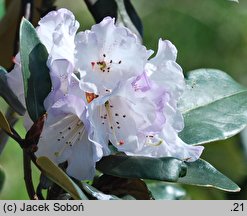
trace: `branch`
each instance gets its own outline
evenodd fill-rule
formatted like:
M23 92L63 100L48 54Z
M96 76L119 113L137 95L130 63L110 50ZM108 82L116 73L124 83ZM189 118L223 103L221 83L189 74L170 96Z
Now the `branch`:
M32 176L31 163L31 159L29 154L23 150L23 159L24 175L24 179L26 188L30 199L33 200L38 200L38 198L35 192L34 186L33 185Z

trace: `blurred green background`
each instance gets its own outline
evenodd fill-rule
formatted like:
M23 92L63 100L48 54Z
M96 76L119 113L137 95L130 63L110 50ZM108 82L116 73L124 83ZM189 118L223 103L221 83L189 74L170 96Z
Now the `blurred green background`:
M178 50L178 61L186 73L188 71L199 68L216 68L224 71L231 75L234 79L247 87L247 1L240 0L240 4L225 0L154 0L150 1L146 0L131 0L143 22L144 28L144 43L148 48L156 50L159 38L168 39L174 43ZM220 171L237 183L242 187L241 193L227 193L216 189L182 185L182 187L186 192L186 199L247 199L246 183L247 175L247 159L243 156L246 154L245 150L241 145L241 141L239 135L224 141L207 144L204 152L202 158L208 161ZM12 140L10 140L0 158L0 163L6 172L6 181L3 190L0 195L0 199L28 199L24 184L22 166L22 153L16 143ZM75 14L81 25L80 30L86 30L95 22L86 7L83 0L75 0L71 1L61 0L57 0L58 7L64 7L72 10ZM25 133L21 126L21 119L15 127L23 136ZM0 101L1 107L1 111L5 109L4 101ZM1 5L4 0L0 0L0 18L2 13ZM38 181L37 171L34 172L35 181Z

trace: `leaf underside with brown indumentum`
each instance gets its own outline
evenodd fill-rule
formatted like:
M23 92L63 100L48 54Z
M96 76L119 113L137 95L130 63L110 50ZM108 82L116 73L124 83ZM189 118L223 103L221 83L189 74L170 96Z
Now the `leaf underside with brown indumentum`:
M95 179L92 185L94 187L106 194L111 194L121 198L127 195L132 195L135 199L140 200L149 200L153 199L153 198L144 181L143 181L139 179L133 179L116 177L109 175L103 175L96 179Z
M37 151L37 145L39 141L40 136L44 125L44 122L47 116L47 114L44 114L35 122L27 133L25 138L25 142L24 147L25 148L31 152L33 152Z

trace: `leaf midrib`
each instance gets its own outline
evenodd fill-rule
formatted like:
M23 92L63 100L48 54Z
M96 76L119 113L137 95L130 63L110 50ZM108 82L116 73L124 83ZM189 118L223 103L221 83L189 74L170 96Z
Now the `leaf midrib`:
M206 106L213 104L221 100L223 100L227 98L228 98L241 94L245 92L247 92L247 89L240 91L236 93L227 95L223 97L222 97L210 102L211 103L206 103L194 108L185 110L186 111L182 111L180 112L184 115L187 114L187 113L197 109L199 109Z

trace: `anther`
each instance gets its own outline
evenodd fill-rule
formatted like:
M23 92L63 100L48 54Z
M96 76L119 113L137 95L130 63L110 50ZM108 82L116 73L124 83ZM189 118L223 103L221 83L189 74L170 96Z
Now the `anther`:
M119 142L119 145L123 145L124 143L123 139L122 141L121 139Z

